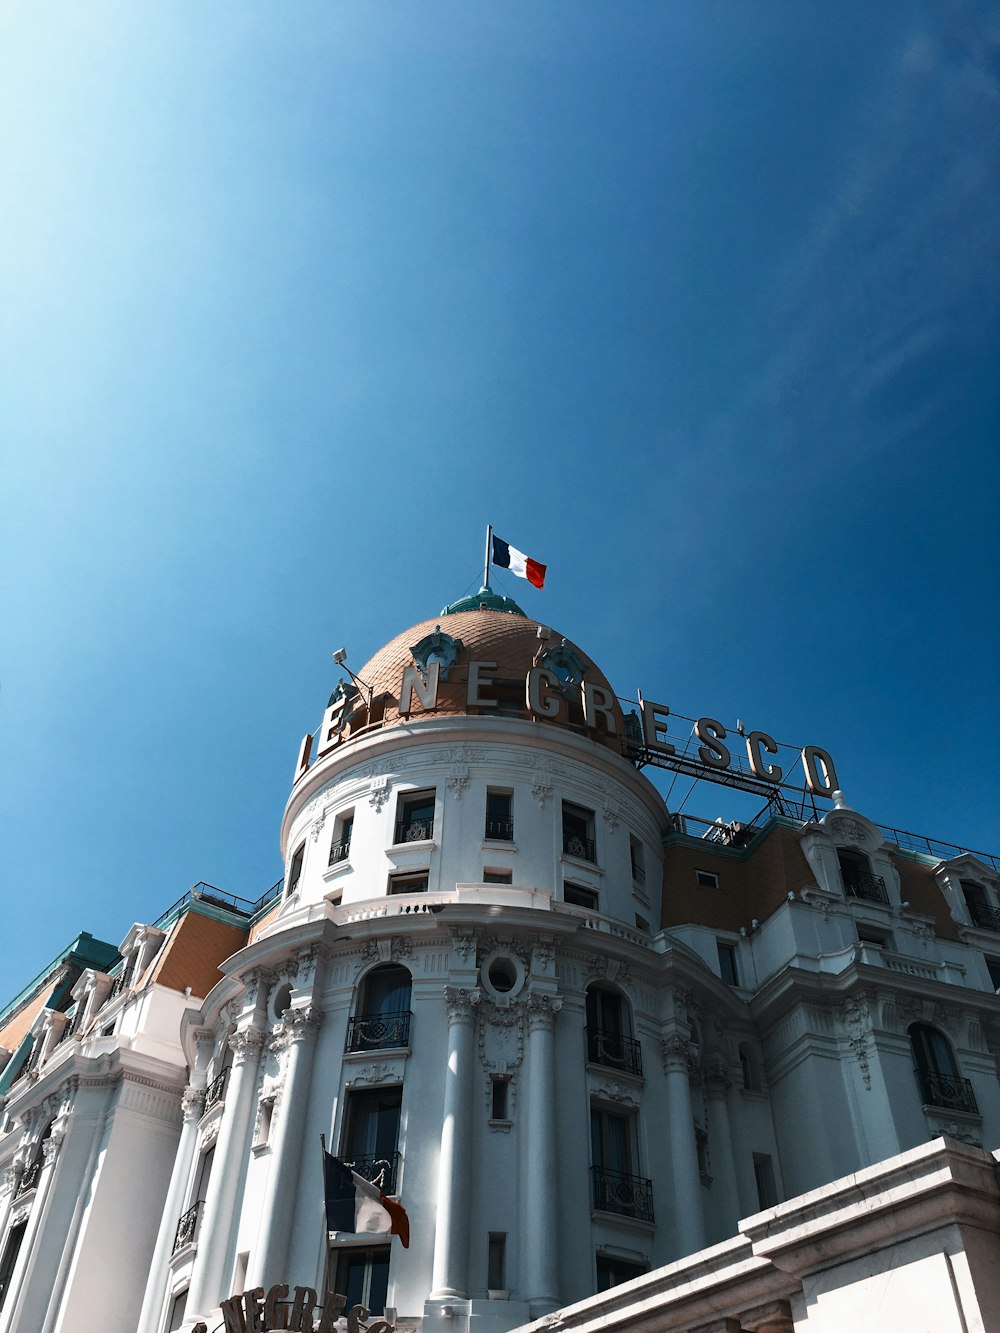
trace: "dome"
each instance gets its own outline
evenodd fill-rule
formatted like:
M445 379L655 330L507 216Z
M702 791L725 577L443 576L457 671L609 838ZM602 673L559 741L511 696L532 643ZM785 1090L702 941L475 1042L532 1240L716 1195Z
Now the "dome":
M626 733L624 716L609 681L576 644L529 618L504 597L505 606L494 609L448 610L440 616L420 623L398 635L357 670L357 678L372 691L372 724L386 726L402 722L412 725L424 717L464 715L534 719L565 726L621 750ZM435 706L425 710L416 698L408 718L399 712L401 687L404 670L417 664L425 678L428 665L437 661L440 674ZM526 680L533 667L545 667L562 685L544 687L545 698L559 713L544 719L529 711L526 701ZM596 728L585 723L580 685L587 683L606 691L606 698L597 700L608 707L614 720L613 732L606 717L598 715ZM469 704L469 663L496 663L495 667L480 673L480 696L485 700L495 700L495 706ZM354 708L347 735L365 729L364 709Z

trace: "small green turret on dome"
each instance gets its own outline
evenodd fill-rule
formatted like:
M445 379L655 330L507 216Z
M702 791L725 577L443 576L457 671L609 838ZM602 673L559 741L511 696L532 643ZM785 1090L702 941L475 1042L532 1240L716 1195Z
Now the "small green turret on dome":
M510 598L494 592L488 585L482 586L478 593L464 597L444 607L440 612L441 616L470 611L488 610L506 613L527 618L526 613Z

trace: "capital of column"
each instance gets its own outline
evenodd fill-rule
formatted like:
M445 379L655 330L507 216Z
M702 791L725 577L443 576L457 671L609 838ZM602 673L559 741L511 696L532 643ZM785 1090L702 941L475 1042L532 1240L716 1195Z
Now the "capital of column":
M710 1097L724 1099L732 1085L732 1080L728 1068L722 1060L711 1063L703 1069L703 1079L706 1090Z
M283 1014L279 1030L271 1040L271 1049L280 1050L289 1045L302 1043L314 1040L325 1016L316 1006L308 1005L302 1007L290 1008Z
M550 1029L554 1026L555 1019L563 1004L562 998L554 996L531 993L527 998L527 1012L529 1033L533 1031Z
M444 994L450 1025L466 1022L471 1023L474 1011L481 1001L481 993L478 989L454 987L449 985L444 988Z
M672 1036L661 1040L661 1049L665 1072L689 1072L692 1064L690 1044L688 1040L680 1036Z
M183 1118L185 1122L200 1120L203 1111L205 1102L205 1089L195 1088L189 1085L182 1092L180 1100Z
M256 1060L263 1046L265 1038L264 1031L250 1027L233 1032L228 1039L228 1044L234 1055L235 1064L240 1065Z

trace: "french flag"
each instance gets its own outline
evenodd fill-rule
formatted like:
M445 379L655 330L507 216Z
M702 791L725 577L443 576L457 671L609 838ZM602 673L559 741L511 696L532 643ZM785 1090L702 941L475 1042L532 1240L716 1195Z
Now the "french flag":
M511 573L526 579L538 588L543 588L547 566L527 556L498 537L494 534L492 538L492 563L497 567L509 569Z
M374 1185L324 1149L325 1187L325 1204L328 1230L357 1234L394 1234L399 1236L404 1248L409 1247L409 1221L405 1210L399 1203L385 1195Z

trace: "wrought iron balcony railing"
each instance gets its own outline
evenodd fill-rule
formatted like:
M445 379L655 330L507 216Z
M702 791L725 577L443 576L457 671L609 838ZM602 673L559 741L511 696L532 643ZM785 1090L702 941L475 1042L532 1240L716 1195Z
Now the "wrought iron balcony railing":
M373 1184L384 1193L391 1195L395 1193L399 1164L401 1157L399 1151L388 1154L356 1154L345 1158L347 1164L359 1175Z
M588 1025L586 1030L588 1059L593 1063L642 1076L641 1046L638 1040Z
M331 845L328 864L332 866L349 858L351 839L347 838L335 842Z
M397 822L395 830L395 840L396 844L410 842L430 840L433 836L434 820L430 819L404 819Z
M863 870L855 869L844 875L845 890L849 896L882 903L888 906L889 900L885 885L884 878Z
M119 995L125 990L127 982L127 973L124 969L114 977L112 985L106 1003L108 1003Z
M176 1229L172 1252L175 1253L185 1245L193 1243L196 1233L199 1214L204 1201L199 1199L195 1204L180 1216Z
M563 853L594 863L596 862L596 846L594 840L577 834L563 831Z
M1000 910L984 904L976 904L969 907L971 917L974 925L978 927L1000 933Z
M971 1083L968 1079L925 1071L918 1068L915 1072L925 1105L966 1112L978 1115L979 1109Z
M17 1190L17 1195L21 1195L37 1187L43 1162L39 1159L32 1162L25 1170L20 1179Z
M411 1011L395 1011L384 1013L359 1014L349 1018L346 1049L350 1052L394 1048L408 1048Z
M500 819L487 817L485 823L485 831L484 835L485 839L512 841L514 836L514 827L512 819Z
M205 1112L224 1100L225 1091L228 1073L228 1069L223 1069L215 1079L207 1086L205 1096Z
M650 1222L654 1221L652 1190L652 1182L648 1179L595 1166L592 1170L594 1201L595 1209L619 1214Z

